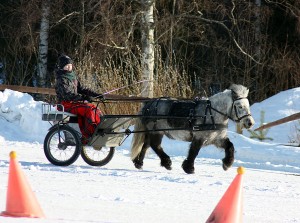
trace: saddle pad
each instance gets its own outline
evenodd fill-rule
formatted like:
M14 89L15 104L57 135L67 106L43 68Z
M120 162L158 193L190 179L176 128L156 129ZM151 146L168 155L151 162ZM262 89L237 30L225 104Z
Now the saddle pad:
M165 100L163 101L159 99L146 103L142 111L142 115L147 116L151 116L155 117L156 116L177 117L188 117L193 114L195 108L197 104L193 101L185 101L169 100ZM161 102L166 109L167 110L161 111L160 107L162 106Z
M150 117L148 116L155 118L155 116L168 116L168 112L166 111L165 110L169 108L173 102L173 100L166 100L166 98L157 98L159 99L155 99L146 103L145 104L142 110L142 115L146 117Z
M200 119L202 120L205 115L207 104L207 100L175 100L163 98L164 99L156 99L152 101L146 103L142 110L143 121L154 121L166 119L171 128L190 128L194 125L195 121ZM197 107L197 116L195 111Z
M173 117L171 116L178 117L188 117L193 115L196 105L197 104L193 101L174 101L171 106L168 116Z
M196 103L192 101L173 101L172 106L171 104L170 109L168 115L168 124L173 128L184 128L188 129L192 124L193 120L189 118L194 115L196 104Z

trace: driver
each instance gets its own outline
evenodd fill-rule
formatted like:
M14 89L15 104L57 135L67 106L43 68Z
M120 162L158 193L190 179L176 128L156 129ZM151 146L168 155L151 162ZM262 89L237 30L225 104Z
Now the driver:
M101 120L102 113L95 105L89 102L94 98L103 98L103 94L99 94L87 88L82 87L79 81L73 68L73 62L69 56L65 55L61 55L58 59L57 67L56 72L56 86L55 86L57 97L57 103L63 105L65 110L66 111L77 115L79 127L82 134L82 143L87 144L88 140L93 134L97 126Z

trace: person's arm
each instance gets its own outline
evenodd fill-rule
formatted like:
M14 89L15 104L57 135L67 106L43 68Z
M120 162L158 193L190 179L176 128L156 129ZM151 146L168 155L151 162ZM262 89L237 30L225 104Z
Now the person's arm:
M83 87L79 81L78 80L77 91L78 93L84 95L92 97L100 97L103 95L101 94L97 93L91 90L92 89L85 88Z

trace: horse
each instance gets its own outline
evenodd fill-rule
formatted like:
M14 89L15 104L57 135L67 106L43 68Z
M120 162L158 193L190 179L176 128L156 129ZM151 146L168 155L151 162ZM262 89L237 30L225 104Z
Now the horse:
M205 100L191 99L182 99L163 97L144 102L134 126L133 136L131 144L131 159L137 169L142 169L143 165L143 161L147 150L151 147L161 160L161 166L168 170L172 170L172 162L170 158L164 151L161 145L164 134L171 139L191 142L187 156L182 165L183 170L188 174L192 174L195 172L194 161L203 146L212 145L225 150L225 156L222 160L222 166L225 171L232 166L234 159L234 146L227 135L228 121L231 120L239 124L243 128L249 129L254 125L255 121L251 115L249 102L247 98L249 90L242 85L232 84L229 88L212 96Z

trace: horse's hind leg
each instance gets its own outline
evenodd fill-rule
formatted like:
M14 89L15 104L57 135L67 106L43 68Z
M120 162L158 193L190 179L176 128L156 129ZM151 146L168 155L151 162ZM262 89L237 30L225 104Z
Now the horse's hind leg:
M154 151L159 157L161 160L161 166L165 167L167 170L171 170L172 169L171 164L172 166L172 162L169 156L164 152L162 146L161 148L161 144L163 136L162 134L152 134L151 133L149 142L151 147Z
M203 140L194 140L193 138L191 145L190 143L190 148L188 154L187 159L184 160L182 164L182 167L185 172L189 174L193 174L195 169L194 166L194 161L198 154L203 144Z
M141 152L136 157L133 161L134 164L137 169L142 169L143 165L143 162L146 152L150 146L149 141L149 136L150 135L146 134L144 143L142 147Z
M226 138L223 142L223 144L222 146L225 150L225 156L222 160L223 164L223 168L225 171L232 166L232 165L234 161L234 147L232 143L229 139L230 138Z

